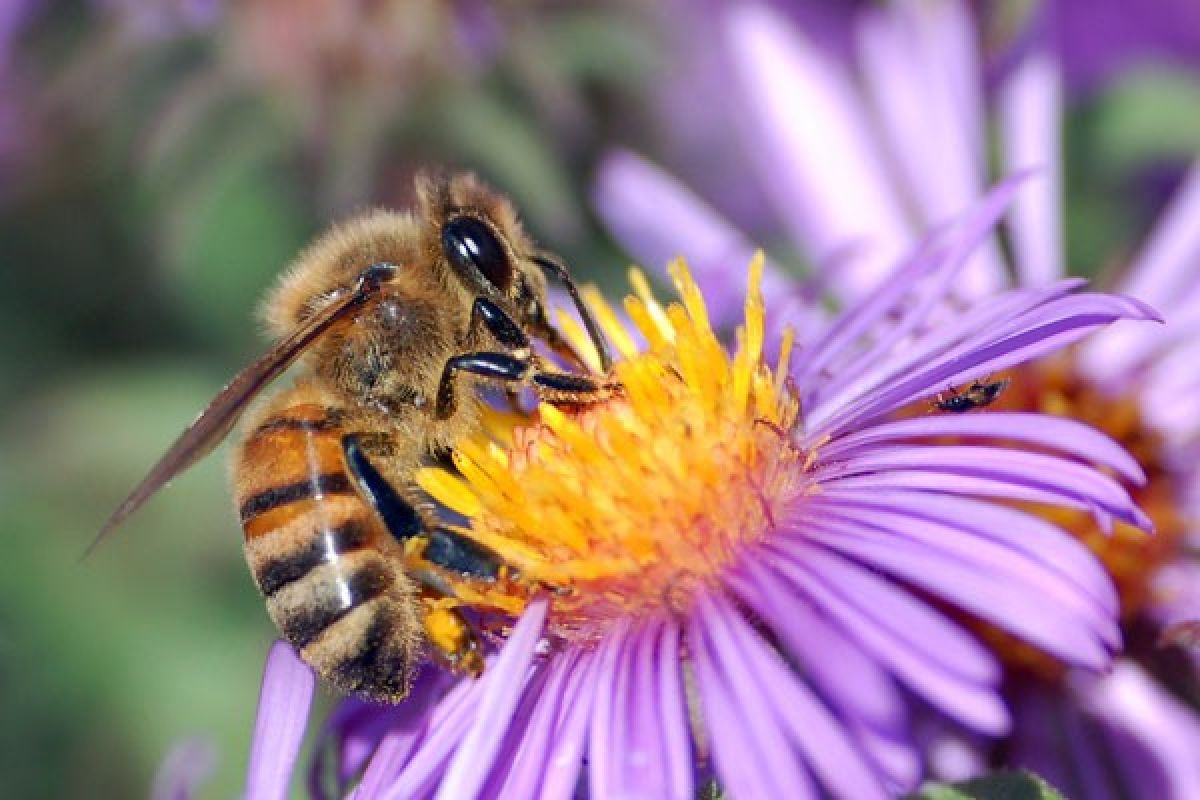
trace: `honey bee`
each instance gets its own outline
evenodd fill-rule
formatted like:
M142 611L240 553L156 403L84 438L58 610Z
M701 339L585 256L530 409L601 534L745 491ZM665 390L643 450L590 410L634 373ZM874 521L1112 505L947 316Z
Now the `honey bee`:
M418 176L416 209L408 214L374 210L335 227L302 252L265 300L263 314L277 342L265 355L238 374L187 429L108 520L93 547L167 482L214 449L266 386L298 360L303 368L292 386L266 399L246 419L232 458L232 477L247 561L273 622L306 662L340 690L383 703L405 698L423 649L456 671L478 675L483 667L481 635L445 598L453 598L452 581L515 580L496 554L433 519L414 495L412 471L480 423L480 384L532 389L546 402L584 405L609 397L620 388L584 371L578 357L547 319L547 273L561 281L573 299L607 375L611 362L603 338L561 260L533 245L509 202L469 174ZM534 337L581 368L577 371L551 369L533 350Z
M987 406L993 403L1010 383L1009 378L994 382L976 380L965 389L960 392L949 392L944 396L940 393L934 403L938 410L955 413L960 413Z

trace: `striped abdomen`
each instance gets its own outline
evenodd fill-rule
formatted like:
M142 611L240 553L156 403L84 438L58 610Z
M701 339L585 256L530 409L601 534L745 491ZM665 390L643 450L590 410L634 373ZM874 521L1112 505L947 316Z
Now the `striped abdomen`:
M305 402L303 389L296 389L275 400L263 421L247 433L234 462L234 479L248 565L266 601L271 618L308 664L338 688L384 702L396 702L407 694L421 639L416 588L400 568L394 544L385 528L356 492L347 473L342 448L342 414L321 403Z

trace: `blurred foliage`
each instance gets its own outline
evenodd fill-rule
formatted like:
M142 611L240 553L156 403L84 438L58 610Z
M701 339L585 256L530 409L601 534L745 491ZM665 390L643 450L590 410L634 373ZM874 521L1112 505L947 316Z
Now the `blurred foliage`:
M220 455L207 460L158 497L85 564L78 557L109 511L225 379L263 346L252 314L258 296L300 246L333 217L372 204L407 205L413 171L432 161L477 170L515 198L536 236L566 255L580 275L615 286L625 263L586 209L590 171L603 151L619 142L670 162L663 112L654 112L655 87L670 57L658 32L672 16L649 14L636 2L386 2L361 5L401 16L383 21L344 15L359 5L305 1L303 11L281 10L279 0L33 3L14 42L0 42L0 333L0 509L10 548L0 572L0 765L6 797L142 797L172 743L199 733L217 743L219 766L208 796L234 795L245 763L263 657L273 632L243 565ZM1194 144L1195 85L1160 73L1089 100L1069 125L1070 250L1075 264L1100 264L1129 248L1162 196L1154 176L1177 174L1180 154ZM374 46L390 31L404 40L399 56Z
M926 784L914 795L909 796L910 800L1063 800L1062 795L1037 776L1027 772L1000 772L979 779L953 784Z
M256 0L200 20L184 15L187 3L44 4L29 18L6 74L24 89L2 100L21 103L16 140L0 152L0 325L5 369L0 372L0 506L11 547L0 576L0 757L5 797L143 797L172 743L197 734L217 744L218 768L204 795L233 796L244 772L264 654L274 634L242 560L220 452L173 483L84 564L79 556L109 511L228 376L263 347L253 312L259 295L303 244L333 217L370 205L406 206L413 172L428 162L474 169L514 196L535 234L566 253L584 274L621 261L584 211L588 171L606 141L639 125L614 109L641 107L639 88L656 61L653 38L620 3L399 3L446 22L445 14L488 14L459 40L436 25L426 51L405 54L402 64L335 63L328 79L267 70L273 48L285 47L254 14L289 14ZM292 18L291 42L322 35ZM350 44L372 20L342 20Z

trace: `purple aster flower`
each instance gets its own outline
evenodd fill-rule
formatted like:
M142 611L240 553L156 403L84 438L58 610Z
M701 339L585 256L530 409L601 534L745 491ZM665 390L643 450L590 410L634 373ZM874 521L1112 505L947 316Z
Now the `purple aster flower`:
M737 797L886 797L915 784L921 765L909 734L908 701L912 696L969 729L994 735L1008 730L997 659L947 612L967 612L1075 667L1103 670L1119 642L1112 584L1085 546L1012 502L1039 503L1148 527L1122 484L1093 463L1136 486L1144 476L1134 460L1108 438L1078 423L1028 412L974 416L932 414L898 420L895 413L944 389L1058 350L1119 318L1153 319L1146 306L1118 296L1080 293L1078 280L1007 292L938 319L949 291L1012 198L1020 178L999 186L968 213L931 234L905 258L896 279L864 297L810 340L781 333L778 358L767 356L762 259L753 259L734 351L717 339L705 300L682 261L671 269L681 302L661 306L637 271L625 307L630 327L594 292L589 299L620 358L613 369L625 392L598 406L572 410L544 405L529 419L506 416L455 446L456 473L424 470L417 480L434 498L469 521L462 531L496 551L536 590L511 599L524 608L510 624L489 627L498 645L481 679L452 681L432 672L413 703L373 711L353 700L336 712L327 738L339 784L357 798L573 797L581 784L592 797L690 798L710 779ZM250 777L267 794L286 784L311 690L311 676L278 650L271 656ZM584 331L564 320L564 332L589 354Z
M955 290L962 298L978 298L1014 279L1020 292L1056 285L1064 279L1060 139L1063 80L1055 50L1043 40L1030 41L987 105L973 21L961 3L937 0L863 10L854 27L859 49L851 60L836 60L782 17L759 5L734 5L725 19L727 56L743 85L744 111L766 144L758 155L773 171L761 191L793 215L788 231L818 269L812 284L827 286L840 302L855 305L877 285L894 282L892 267L920 228L973 201L987 177L988 122L999 135L994 147L1006 169L1035 168L1036 176L1021 187L1007 221L1012 260L986 247L969 263ZM1129 795L1180 798L1200 797L1199 681L1194 655L1159 647L1165 633L1193 631L1200 614L1200 568L1194 558L1200 402L1196 376L1200 254L1200 170L1195 167L1118 286L1163 311L1168 326L1120 326L1053 358L1038 360L1008 374L1009 385L993 408L1011 411L1045 410L1082 420L1110 433L1136 455L1149 480L1134 495L1156 524L1155 538L1116 524L1110 534L1094 514L1050 515L1099 556L1117 585L1127 651L1112 673L1085 674L982 626L975 628L1006 663L1005 696L1016 714L1012 736L995 748L979 738L969 742L972 755L942 734L928 737L930 760L980 766L1010 763L1036 768L1072 796L1100 797ZM631 251L648 259L673 249L692 258L701 287L721 289L729 279L718 258L745 238L695 195L639 157L615 154L601 171L596 196L601 214ZM649 196L662 212L653 222L627 212ZM783 297L801 288L780 270L774 277ZM853 163L853 186L831 178ZM719 247L695 231L722 231ZM727 319L733 305L711 309L714 319ZM815 129L855 132L833 137ZM989 425L995 413L976 417Z

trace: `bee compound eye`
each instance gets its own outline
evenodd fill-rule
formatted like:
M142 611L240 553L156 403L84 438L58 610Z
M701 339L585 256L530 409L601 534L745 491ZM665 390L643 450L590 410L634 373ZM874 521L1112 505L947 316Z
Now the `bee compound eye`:
M441 235L443 251L450 264L462 274L469 275L476 272L499 290L508 290L513 278L513 268L506 250L496 235L487 224L473 217L459 216L450 219L443 225Z

